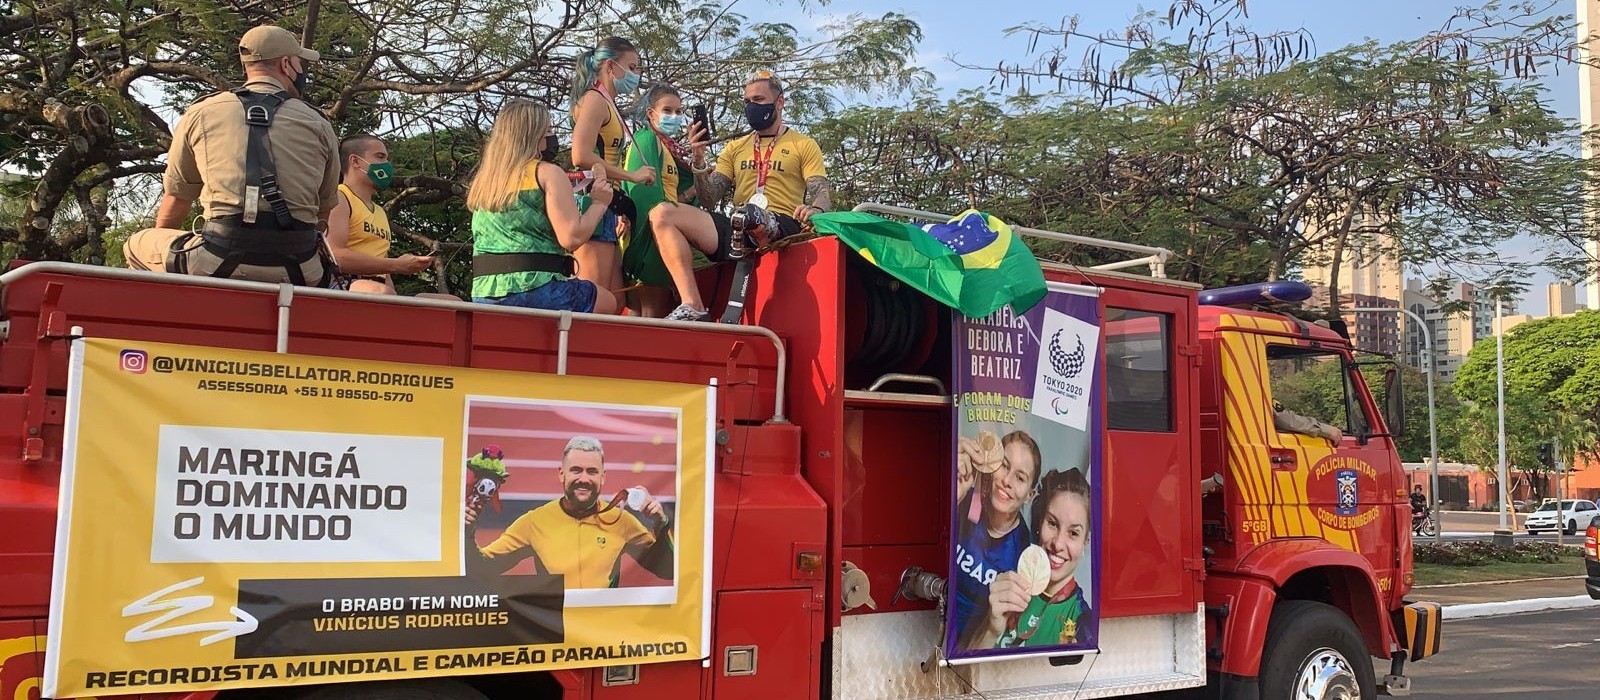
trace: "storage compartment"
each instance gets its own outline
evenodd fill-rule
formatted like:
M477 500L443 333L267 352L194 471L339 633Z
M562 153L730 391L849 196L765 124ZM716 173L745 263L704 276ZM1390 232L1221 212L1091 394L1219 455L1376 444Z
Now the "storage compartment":
M812 601L812 590L806 589L725 592L718 595L713 650L714 696L718 698L760 698L764 700L799 700L817 697L819 677L813 671L813 660L820 654L820 625L816 617L820 612Z

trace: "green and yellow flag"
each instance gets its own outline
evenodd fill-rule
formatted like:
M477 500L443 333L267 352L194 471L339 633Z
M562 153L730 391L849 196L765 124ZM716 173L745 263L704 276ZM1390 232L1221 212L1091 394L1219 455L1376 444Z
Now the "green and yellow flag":
M1028 247L1005 222L971 208L945 223L922 226L894 221L868 213L848 212L816 214L810 218L818 234L835 236L861 254L869 262L934 299L973 318L986 317L1009 303L1018 314L1031 308L1047 294L1042 269Z

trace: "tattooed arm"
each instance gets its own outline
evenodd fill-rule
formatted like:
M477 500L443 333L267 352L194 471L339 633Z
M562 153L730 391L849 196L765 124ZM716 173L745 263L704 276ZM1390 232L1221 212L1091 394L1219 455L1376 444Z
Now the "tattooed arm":
M826 177L812 177L807 180L803 200L812 207L825 211L832 210L831 197L831 185Z
M796 209L793 215L795 219L801 222L807 221L813 213L820 211L825 212L831 208L831 190L829 182L825 176L815 176L807 179L802 203Z
M733 183L730 178L718 171L702 175L697 175L695 179L696 191L699 206L708 209L716 207L733 189Z

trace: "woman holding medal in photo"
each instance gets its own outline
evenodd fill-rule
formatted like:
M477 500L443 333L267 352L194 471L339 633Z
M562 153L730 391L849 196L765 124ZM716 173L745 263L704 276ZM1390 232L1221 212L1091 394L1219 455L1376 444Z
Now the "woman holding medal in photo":
M733 232L727 217L686 203L705 200L697 195L705 188L711 169L706 160L707 137L704 124L690 122L677 89L658 83L645 94L641 119L647 125L636 132L626 152L624 166L631 169L653 168L659 177L655 183L623 185L636 207L639 220L621 243L623 273L643 286L636 309L644 316L690 321L711 320L693 274L706 255L712 260L726 259ZM669 287L675 287L681 304L672 309Z
M954 500L957 505L957 570L952 572L951 599L956 629L964 629L979 623L985 617L982 608L999 573L1014 570L1022 553L1031 543L1029 530L1021 514L1033 498L1042 461L1039 445L1026 431L1013 431L1001 436L983 429L974 437L962 436L958 442L957 490Z

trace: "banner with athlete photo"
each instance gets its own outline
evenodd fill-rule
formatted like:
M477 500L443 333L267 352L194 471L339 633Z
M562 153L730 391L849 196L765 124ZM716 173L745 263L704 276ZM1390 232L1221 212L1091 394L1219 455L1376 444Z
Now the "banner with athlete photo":
M709 553L714 387L375 362L90 338L74 342L70 370L53 587L42 691L47 698L152 693L512 672L703 659L709 654Z
M1018 315L1008 306L983 319L956 315L954 339L955 445L951 567L944 650L952 664L1031 655L1061 655L1097 650L1101 504L1101 434L1104 426L1099 299L1094 288L1051 284L1049 293L1025 314Z

